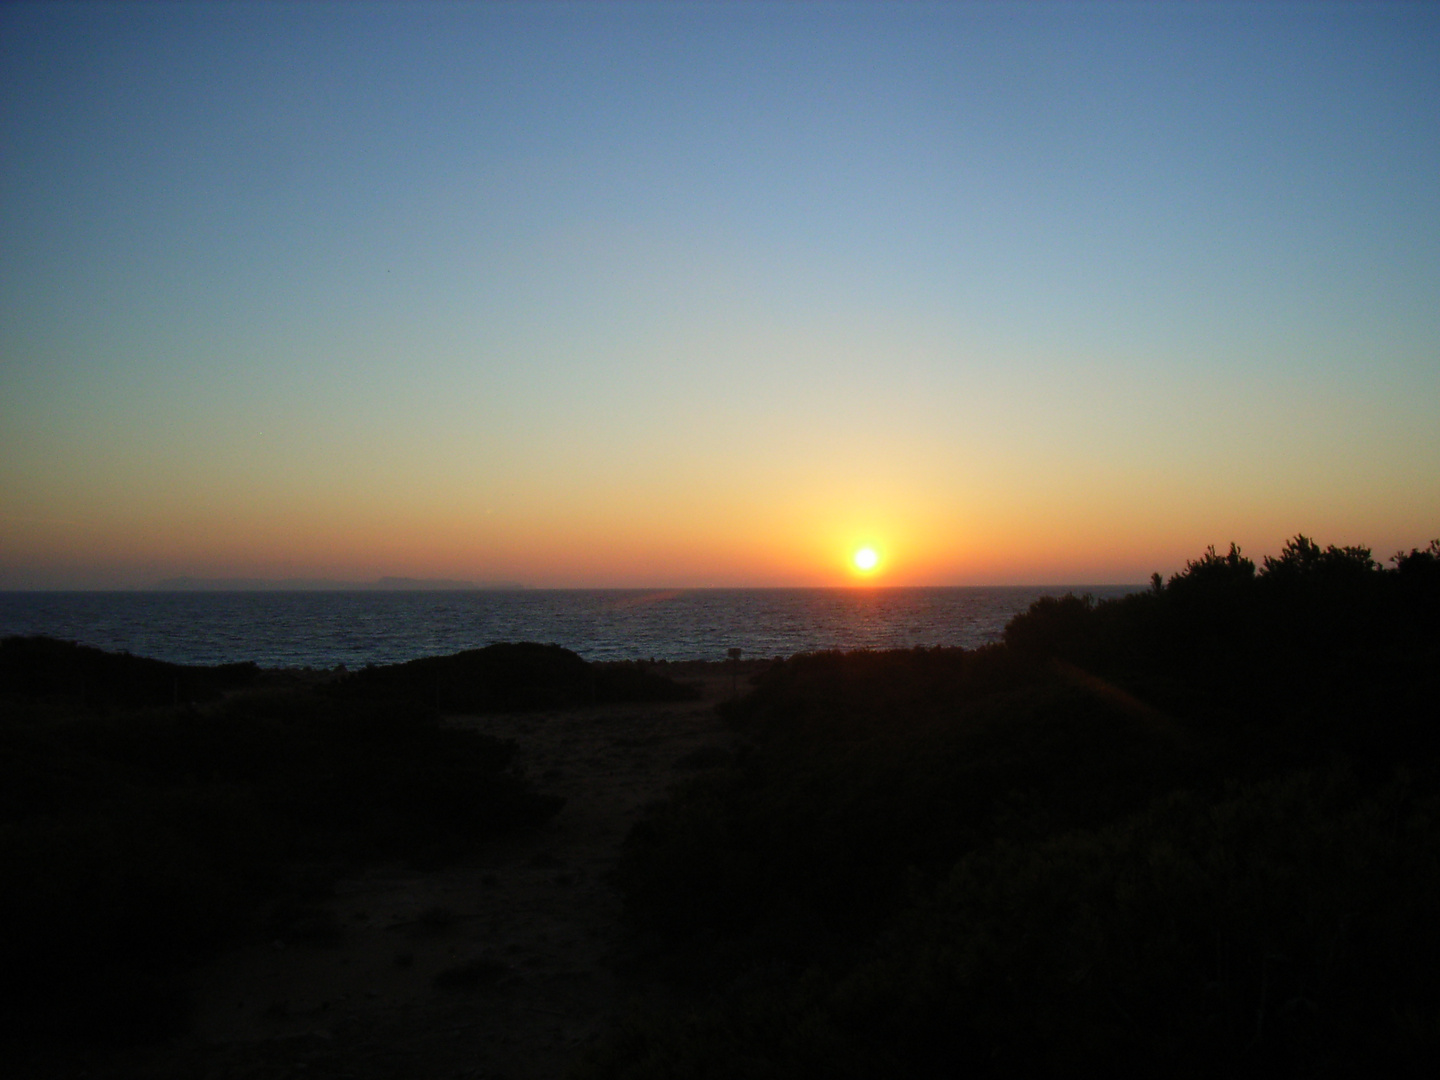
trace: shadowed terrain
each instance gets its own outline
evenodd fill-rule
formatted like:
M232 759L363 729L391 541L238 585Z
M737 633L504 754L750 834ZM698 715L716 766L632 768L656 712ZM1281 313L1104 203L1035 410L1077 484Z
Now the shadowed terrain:
M45 681L5 674L6 981L24 1004L6 1030L37 1076L73 1073L78 1059L94 1076L931 1077L1101 1069L1124 1075L1428 1075L1440 1050L1440 738L1440 543L1377 564L1363 548L1323 548L1300 537L1258 567L1238 551L1209 552L1148 592L1101 603L1075 596L1037 601L993 647L812 654L740 666L736 698L729 664L590 665L553 646L505 646L333 677L250 671L207 699L172 705L182 673L145 666L150 704L78 695L56 656L98 662L72 645L5 641L0 656L51 655Z
M555 817L566 799L538 791L517 766L516 742L443 719L430 702L430 679L416 690L413 665L369 669L349 676L259 672L253 665L195 669L38 638L0 641L0 970L7 1007L0 1015L0 1035L12 1056L64 1047L106 1048L153 1042L187 1030L192 1021L196 969L221 951L256 939L275 946L325 946L343 936L328 903L337 882L382 865L426 873L475 858ZM585 661L554 646L510 645L419 664L420 673L445 675L447 693L470 703L501 701L511 710L538 702L568 702L598 686L611 702L631 691L651 698L692 699L696 691L628 664L592 676Z
M984 649L803 655L768 669L748 696L724 710L745 744L732 765L701 777L643 817L629 838L618 876L641 953L636 968L668 985L678 1006L638 1012L589 1058L583 1077L939 1076L1090 1071L1139 1075L1352 1075L1370 1068L1427 1075L1440 1053L1440 676L1440 543L1377 565L1364 548L1322 549L1302 535L1258 568L1238 551L1208 553L1147 593L1097 604L1082 596L1040 600L1009 624L1004 643Z

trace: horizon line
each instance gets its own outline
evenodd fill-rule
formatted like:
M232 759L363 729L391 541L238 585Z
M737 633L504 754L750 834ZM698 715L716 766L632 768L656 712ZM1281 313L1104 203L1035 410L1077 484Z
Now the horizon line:
M37 593L231 594L238 593L331 593L360 592L424 594L439 593L550 592L619 592L676 593L710 591L855 590L879 590L971 588L977 589L1080 588L1112 589L1121 588L1148 589L1150 582L1128 581L1098 582L1067 581L1041 582L890 584L872 582L824 585L531 585L520 583L488 585L426 586L409 588L359 582L355 583L338 582L334 585L288 586L281 582L251 586L225 587L205 587L187 586L168 588L162 585L74 587L70 586L0 587L0 594Z

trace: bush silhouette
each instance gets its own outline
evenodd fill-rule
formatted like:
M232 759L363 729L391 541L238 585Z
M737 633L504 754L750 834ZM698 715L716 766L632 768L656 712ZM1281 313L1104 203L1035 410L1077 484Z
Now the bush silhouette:
M157 707L214 701L226 691L249 685L260 672L253 662L208 667L172 664L152 659L105 652L99 649L39 636L3 638L0 642L0 694L46 699L91 709Z
M342 697L406 699L444 710L479 713L557 708L625 701L693 700L699 692L634 663L592 664L561 646L530 643L501 643L448 656L425 658L394 665L368 667L345 677L334 691Z
M1102 1069L1129 1075L1345 1075L1368 1069L1418 1076L1440 1056L1440 988L1429 969L1440 944L1433 899L1440 890L1440 737L1440 540L1377 565L1366 547L1324 547L1300 534L1258 567L1236 547L1209 550L1145 592L1103 602L1076 596L1040 599L1007 626L1003 644L980 649L801 655L770 667L749 695L724 710L746 745L729 766L705 773L650 810L630 835L618 873L645 970L669 982L682 1007L638 1015L590 1056L586 1077L986 1075Z

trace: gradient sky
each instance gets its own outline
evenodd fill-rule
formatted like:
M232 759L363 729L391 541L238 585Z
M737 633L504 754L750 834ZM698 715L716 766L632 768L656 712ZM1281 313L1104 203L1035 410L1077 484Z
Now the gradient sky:
M1390 555L1440 536L1440 4L336 4L28 4L0 6L0 588L141 586L168 576L439 576L560 586L842 585L855 547L873 545L885 584L1138 582L1233 540L1258 558L1297 532Z

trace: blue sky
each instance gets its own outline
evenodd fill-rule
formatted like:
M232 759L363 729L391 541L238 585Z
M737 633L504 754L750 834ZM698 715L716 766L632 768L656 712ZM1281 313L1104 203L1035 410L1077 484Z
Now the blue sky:
M1389 554L1440 532L1440 7L1402 4L269 4L7 5L0 21L0 587L127 586L178 573L502 578L557 585L838 584L854 545L876 544L893 584L1141 580L1219 543L1271 552L1296 531Z

